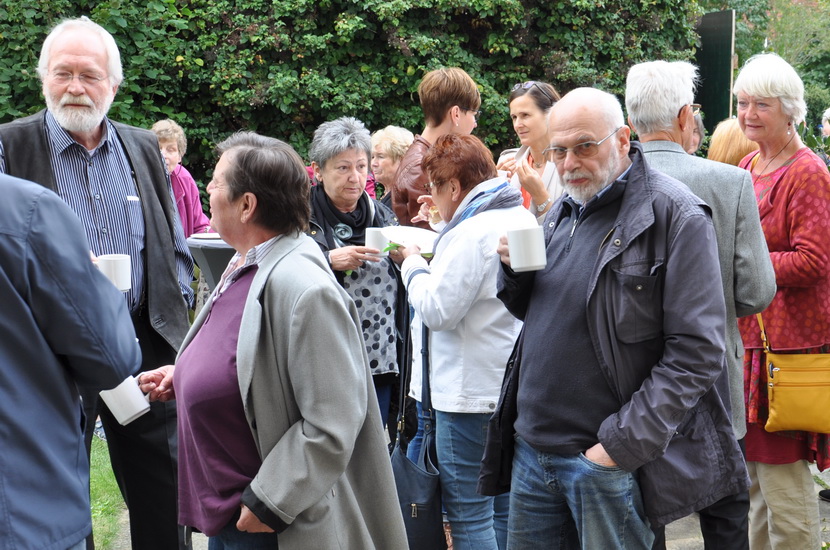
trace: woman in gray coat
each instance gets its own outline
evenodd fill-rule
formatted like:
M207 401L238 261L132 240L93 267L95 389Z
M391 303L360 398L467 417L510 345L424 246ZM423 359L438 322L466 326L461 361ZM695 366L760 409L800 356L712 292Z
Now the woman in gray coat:
M277 548L406 548L407 543L356 310L353 302L337 283L317 245L303 234L309 220L308 179L300 159L288 144L246 132L235 135L218 146L220 155L209 189L213 227L237 252L184 342L175 366L167 366L141 375L141 389L157 400L177 399L179 415L179 523L195 527L209 536L211 550ZM320 345L319 334L326 335L326 345Z

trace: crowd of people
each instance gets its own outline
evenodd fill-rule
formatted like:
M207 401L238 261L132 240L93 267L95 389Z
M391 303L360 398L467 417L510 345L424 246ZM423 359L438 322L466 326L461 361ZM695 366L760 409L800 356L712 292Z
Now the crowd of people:
M509 95L510 118L520 146L494 155L474 133L482 104L477 84L462 68L428 71L417 88L425 125L420 135L392 125L373 132L351 115L324 122L314 131L306 164L289 143L252 132L240 131L217 144L206 216L195 180L181 163L188 143L181 125L165 119L146 131L106 117L123 78L119 49L108 31L85 17L61 22L44 39L38 66L46 109L0 126L0 235L0 294L3 298L1 358L7 372L0 408L7 443L0 450L0 539L4 548L94 549L89 498L89 454L95 419L101 418L114 474L129 511L131 543L135 550L190 549L193 530L207 534L211 550L294 548L406 549L408 539L389 458L389 440L411 420L410 457L419 456L424 425L434 412L437 461L449 540L455 550L620 549L666 549L664 525L697 512L706 549L820 549L818 502L808 465L830 466L829 434L766 430L769 407L764 349L756 314L762 314L769 341L783 353L826 353L830 342L830 171L798 135L806 114L803 81L788 63L772 53L748 59L734 83L738 117L720 122L709 140L708 159L695 155L704 139L696 66L683 61L638 62L627 73L624 103L605 91L584 86L563 94L541 80L516 83ZM185 238L212 231L234 250L230 263L191 324L193 264ZM150 412L124 426L97 396L131 375L151 403ZM512 269L509 231L534 228L543 234L546 265L537 270ZM120 293L94 268L96 256L116 253L130 255L131 289ZM381 250L368 235L401 224L420 236ZM394 396L402 385L413 406L399 411ZM425 367L432 411L421 406Z

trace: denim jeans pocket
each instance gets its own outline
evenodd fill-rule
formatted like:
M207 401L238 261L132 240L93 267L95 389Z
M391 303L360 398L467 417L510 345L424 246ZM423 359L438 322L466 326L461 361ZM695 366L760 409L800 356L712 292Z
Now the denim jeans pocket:
M594 462L587 458L584 453L579 453L577 456L582 463L592 470L600 472L604 472L613 473L619 472L626 473L621 467L617 466L605 466Z

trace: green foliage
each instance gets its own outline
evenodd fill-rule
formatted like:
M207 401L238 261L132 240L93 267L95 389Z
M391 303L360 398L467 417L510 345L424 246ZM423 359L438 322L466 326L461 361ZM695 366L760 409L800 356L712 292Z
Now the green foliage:
M506 99L514 83L531 79L552 82L562 93L578 86L596 86L621 94L628 66L646 59L690 59L696 40L692 27L698 14L697 3L683 0L465 0L151 0L143 4L117 0L29 0L38 7L25 9L12 2L0 8L0 104L7 105L0 120L5 121L41 109L40 85L32 73L40 45L49 27L60 19L86 13L114 34L122 52L126 77L111 111L112 119L147 127L160 117L173 117L187 130L189 145L186 163L201 181L214 161L211 145L235 130L250 129L287 140L304 156L314 129L324 121L345 115L356 116L374 130L393 123L419 132L424 125L415 90L425 72L443 66L458 66L467 70L480 86L483 115L476 133L495 151L515 144Z
M818 130L805 125L800 128L800 136L804 144L811 149L828 165L828 169L830 169L830 136L826 137Z
M830 91L827 87L812 83L806 81L805 86L805 98L807 105L807 112L806 123L808 127L817 131L818 126L822 124L822 116L825 110L830 108Z

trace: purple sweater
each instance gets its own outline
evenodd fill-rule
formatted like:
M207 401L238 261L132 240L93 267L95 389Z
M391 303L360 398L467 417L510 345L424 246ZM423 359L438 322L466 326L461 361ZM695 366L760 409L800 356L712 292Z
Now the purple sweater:
M213 303L204 323L178 360L174 375L174 386L177 400L179 441L178 456L179 496L179 524L195 527L209 536L215 536L231 519L240 507L242 493L259 470L261 463L252 434L245 418L237 376L236 353L240 325L246 298L257 267L253 266L241 274Z

